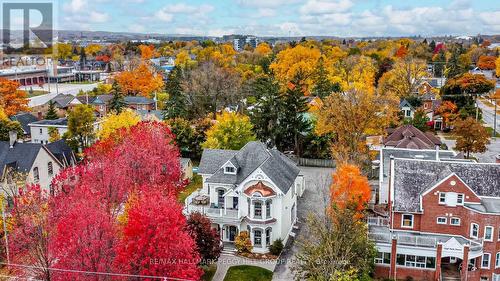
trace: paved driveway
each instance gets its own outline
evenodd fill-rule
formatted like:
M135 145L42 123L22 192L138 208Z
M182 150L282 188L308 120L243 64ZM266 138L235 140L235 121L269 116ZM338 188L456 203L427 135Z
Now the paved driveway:
M298 224L299 229L295 231L296 235L295 240L302 238L301 234L305 219L310 212L318 214L323 213L329 201L329 187L331 183L331 175L334 170L327 168L301 167L302 174L305 176L306 186L306 190L303 195L298 201L297 213L298 217ZM293 257L298 251L297 243L289 241L286 246L276 266L273 276L273 280L278 281L287 281L294 280L294 277L290 267L293 265Z

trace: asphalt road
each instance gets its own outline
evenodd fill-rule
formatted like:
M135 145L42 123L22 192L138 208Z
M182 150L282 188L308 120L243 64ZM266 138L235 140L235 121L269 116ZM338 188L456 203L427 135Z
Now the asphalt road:
M291 268L294 263L294 256L298 251L296 240L305 239L302 234L305 219L311 212L317 214L322 214L327 206L329 199L329 189L332 179L331 175L334 170L328 168L300 167L301 171L305 178L306 184L306 189L302 197L298 201L297 209L298 227L299 227L298 231L294 231L296 234L295 241L287 244L277 264L273 274L273 281L287 281L294 280L294 276Z
M492 108L487 106L479 100L478 101L478 105L482 110L483 120L486 124L492 128L493 129L495 116L494 111ZM497 114L496 119L496 128L497 132L500 132L500 118L499 114ZM498 106L498 110L500 110L500 106Z
M76 96L80 90L89 91L97 87L97 83L91 84L71 84L61 83L56 86L53 82L50 86L50 93L43 95L37 96L30 98L28 106L32 107L35 106L42 105L46 103L53 98L58 94L71 94ZM33 86L33 90L44 90L49 91L49 85L44 83L43 89L37 86Z

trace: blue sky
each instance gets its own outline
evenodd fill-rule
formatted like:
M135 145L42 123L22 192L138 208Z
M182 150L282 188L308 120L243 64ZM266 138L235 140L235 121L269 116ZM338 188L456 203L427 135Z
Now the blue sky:
M184 1L162 0L59 0L58 21L60 29L143 32L148 33L185 34L217 36L234 33L268 36L293 35L371 36L439 35L450 34L455 35L500 34L500 1L489 0L457 0L453 1L427 0L410 1L376 0L219 0L215 1L199 0Z

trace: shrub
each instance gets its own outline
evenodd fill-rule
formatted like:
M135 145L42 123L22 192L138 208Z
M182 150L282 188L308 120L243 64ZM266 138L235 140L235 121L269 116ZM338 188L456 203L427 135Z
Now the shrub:
M269 246L269 250L271 254L278 256L282 251L284 247L283 243L281 238L280 238L276 240Z
M235 246L239 254L240 253L249 253L251 252L253 248L248 231L241 231L235 239Z

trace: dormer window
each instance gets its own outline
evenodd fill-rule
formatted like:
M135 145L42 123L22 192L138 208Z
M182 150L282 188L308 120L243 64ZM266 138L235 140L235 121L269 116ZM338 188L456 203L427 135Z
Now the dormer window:
M230 174L234 174L235 172L235 168L231 166L226 166L225 169L225 173Z

